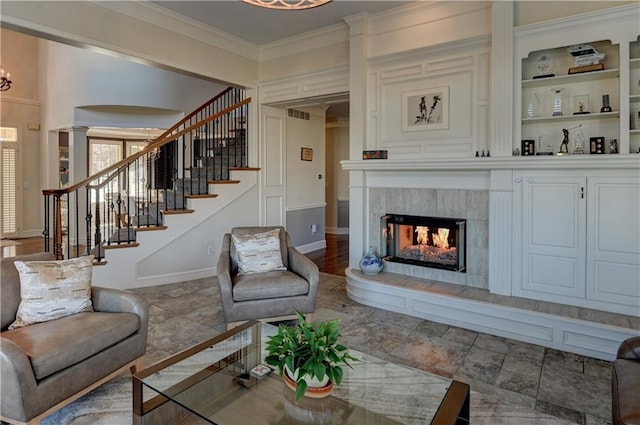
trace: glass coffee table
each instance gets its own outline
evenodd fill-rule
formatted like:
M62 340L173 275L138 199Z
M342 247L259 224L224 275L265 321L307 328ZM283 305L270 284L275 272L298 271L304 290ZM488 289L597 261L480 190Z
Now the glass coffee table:
M353 363L353 370L345 366L342 386L334 387L330 397L317 399L305 397L296 403L295 393L286 386L276 371L258 378L251 370L264 361L267 336L277 333L277 327L256 321L251 321L209 340L176 354L141 371L133 376L133 425L165 424L182 425L216 424L220 425L331 424L469 424L469 385L390 362L350 349L351 354L361 360Z

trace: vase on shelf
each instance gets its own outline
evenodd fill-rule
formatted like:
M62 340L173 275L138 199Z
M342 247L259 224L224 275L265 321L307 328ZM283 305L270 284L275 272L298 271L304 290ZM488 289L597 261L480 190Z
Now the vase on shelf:
M371 275L375 275L381 272L383 268L383 262L375 253L372 246L370 246L366 254L362 258L359 264L360 269L364 274Z

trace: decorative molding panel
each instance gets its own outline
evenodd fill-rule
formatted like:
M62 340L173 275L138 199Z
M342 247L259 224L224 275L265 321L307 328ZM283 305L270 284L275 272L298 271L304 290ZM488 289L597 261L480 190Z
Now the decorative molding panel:
M488 120L488 41L475 39L467 42L457 42L447 50L429 48L380 60L370 61L368 65L369 85L367 115L369 132L366 145L370 149L385 149L389 151L389 157L398 159L433 158L472 158L476 150L487 149L488 123L480 123L479 120ZM416 93L433 91L445 89L446 128L407 130L405 121L410 121L409 112L416 105L403 105Z
M286 79L262 82L260 85L260 104L275 104L295 101L297 105L305 102L309 104L318 103L316 97L335 96L338 94L344 94L349 92L349 65L341 65L298 76L290 77Z

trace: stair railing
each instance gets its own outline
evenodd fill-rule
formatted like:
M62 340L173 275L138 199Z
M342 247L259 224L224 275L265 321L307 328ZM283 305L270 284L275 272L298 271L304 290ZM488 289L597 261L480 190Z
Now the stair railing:
M96 263L104 262L104 249L137 245L135 232L163 228L164 214L187 212L186 201L188 197L207 196L209 183L229 179L229 168L248 166L247 134L250 98L244 98L244 89L229 88L207 102L152 141L143 149L68 188L43 190L45 219L43 232L45 251L53 251L57 259L71 258L83 255L94 255Z

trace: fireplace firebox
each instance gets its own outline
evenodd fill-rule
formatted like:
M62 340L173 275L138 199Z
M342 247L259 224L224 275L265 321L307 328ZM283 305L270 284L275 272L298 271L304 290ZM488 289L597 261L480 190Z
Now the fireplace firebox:
M432 217L392 214L387 214L381 218L382 240L381 246L382 250L381 254L386 261L395 262L462 272L466 272L466 219Z

